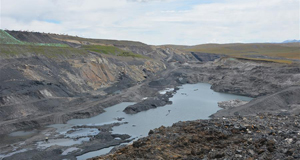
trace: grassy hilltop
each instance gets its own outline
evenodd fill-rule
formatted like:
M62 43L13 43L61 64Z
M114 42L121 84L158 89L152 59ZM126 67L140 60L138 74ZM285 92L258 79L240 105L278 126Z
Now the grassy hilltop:
M209 53L220 54L226 55L232 57L248 59L257 60L271 61L285 63L292 63L294 59L295 60L300 60L300 43L277 43L279 44L273 43L260 43L246 44L237 43L233 44L206 44L187 47L188 46L180 48L186 51L195 52Z
M6 56L11 56L30 53L35 54L44 55L50 58L64 57L68 57L74 55L83 55L89 52L93 52L112 55L117 56L131 57L140 58L146 58L144 55L136 54L130 51L126 51L112 45L108 45L104 44L101 45L96 43L95 44L91 43L84 44L80 43L78 47L72 47L67 44L74 42L71 38L65 38L70 36L65 36L63 39L60 35L53 38L55 40L59 37L62 39L59 39L61 43L40 43L24 41L19 40L14 37L4 30L0 30L0 42L1 50L0 54ZM78 38L77 39L89 41L89 40L90 39ZM46 37L51 39L53 39L47 35ZM111 41L112 44L115 41ZM95 40L90 40L91 41L97 41Z

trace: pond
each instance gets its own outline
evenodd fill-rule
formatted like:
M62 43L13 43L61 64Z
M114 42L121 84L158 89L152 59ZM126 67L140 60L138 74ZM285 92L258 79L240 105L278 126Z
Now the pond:
M184 121L202 119L208 119L210 115L216 112L220 109L217 104L217 102L231 100L235 99L249 101L253 98L229 94L215 92L210 89L211 85L202 83L198 84L187 84L180 87L176 94L170 99L173 103L164 107L160 107L146 111L141 112L132 115L126 114L122 111L128 106L134 104L130 102L124 102L111 107L105 109L106 112L94 117L85 119L75 119L68 121L67 125L71 126L76 125L100 125L118 122L116 119L121 118L125 118L120 122L129 122L126 124L121 125L113 128L113 133L124 134L128 134L137 139L148 135L149 130L152 129L157 128L163 125L166 126L170 126L174 123L180 121ZM94 151L80 157L78 157L79 159L88 157L88 158L108 153L110 149L103 149L105 150ZM171 91L168 88L167 91ZM166 91L160 92L165 93Z
M199 83L197 84L186 84L180 87L171 99L172 104L141 112L132 115L124 113L123 110L128 106L136 103L130 102L125 102L106 108L105 112L94 117L83 119L73 119L67 122L67 124L56 124L48 126L56 128L58 133L64 135L64 138L60 139L49 139L49 143L45 144L40 142L36 146L41 149L47 148L53 145L67 146L74 147L62 154L67 154L77 149L72 145L77 145L89 140L88 136L98 135L99 131L94 128L80 128L74 129L73 126L83 125L98 126L107 124L128 122L112 128L114 134L127 134L136 140L137 139L148 135L149 130L162 126L169 126L179 121L184 121L202 119L210 119L208 117L222 108L219 108L217 103L221 101L225 101L237 99L239 100L250 101L252 98L230 94L220 93L210 90L211 84ZM78 159L84 159L93 157L108 153L113 147L109 147L104 149L87 153L76 158ZM34 132L15 132L9 136L22 136L30 134L34 134ZM173 91L174 89L167 88L159 93L163 94L169 91Z

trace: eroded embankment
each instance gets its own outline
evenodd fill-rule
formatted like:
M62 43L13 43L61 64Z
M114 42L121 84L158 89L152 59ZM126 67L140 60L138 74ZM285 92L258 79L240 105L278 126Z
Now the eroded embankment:
M102 112L104 108L125 101L136 101L149 94L153 96L153 91L127 93L129 95L119 96L115 96L124 90L141 83L154 76L159 76L160 72L166 70L168 65L165 61L186 61L195 59L192 55L181 52L175 49L171 49L164 47L154 47L139 42L87 39L78 37L32 32L6 31L12 36L2 37L4 43L0 44L3 49L0 53L0 121L1 130L0 134L8 133L20 129L27 129L39 127L55 123L63 123L72 118L83 118L93 116ZM86 49L85 46L93 46L95 50ZM121 55L116 55L115 51L122 51ZM52 46L55 44L64 44L63 47L57 46ZM41 43L45 45L37 45Z
M172 87L188 83L197 83L202 82L211 84L214 91L248 96L254 98L264 96L269 97L269 100L262 104L262 103L252 111L247 112L245 108L244 116L246 114L274 111L280 111L283 109L288 110L294 107L293 104L299 104L297 95L299 95L299 91L295 90L284 95L280 92L284 89L291 87L300 85L300 66L297 64L288 65L275 63L266 63L241 60L229 58L223 58L213 61L215 62L177 64L175 69L166 73L163 78L156 79L144 85L145 88L149 88ZM168 103L168 98L172 97L172 93L163 96L159 95L154 99L149 98L125 109L125 112L131 114L157 107L162 105ZM270 94L278 94L283 95L280 97L274 97L270 99ZM222 111L223 115L233 115L231 114L226 114ZM275 103L280 104L280 106L276 105L271 105ZM263 102L268 98L264 98ZM289 96L290 93L293 96ZM269 106L267 110L267 106Z
M296 86L294 87L290 87L281 91L265 96L260 97L255 99L248 103L237 107L233 107L221 110L214 114L212 115L215 117L229 116L248 115L255 115L259 113L272 113L279 114L277 113L294 114L299 114L300 112L300 87Z
M107 98L106 94L112 94L117 91L136 85L136 82L145 80L148 75L164 69L164 64L153 60L141 59L123 58L115 57L115 59L122 59L122 62L114 63L116 60L108 57L90 55L87 57L76 57L73 59L64 59L58 60L40 56L35 56L5 59L0 60L1 65L0 72L1 89L0 102L0 111L1 129L0 134L6 133L18 129L34 127L41 125L45 125L44 121L55 123L61 123L66 121L70 117L78 117L91 116L101 112L105 106L100 105L95 101ZM101 89L113 86L114 84L117 85L116 89L105 90ZM68 112L79 112L68 117ZM32 120L40 117L45 120ZM65 117L62 117L63 113L65 113ZM27 120L32 122L25 123ZM60 113L55 116L54 113ZM23 121L24 123L17 123Z

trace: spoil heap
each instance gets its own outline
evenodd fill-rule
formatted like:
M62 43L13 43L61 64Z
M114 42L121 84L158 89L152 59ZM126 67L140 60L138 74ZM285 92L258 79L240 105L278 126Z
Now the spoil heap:
M108 159L195 159L246 159L250 160L255 159L300 159L300 115L295 116L289 115L271 115L261 114L257 116L239 117L225 117L217 119L182 122L175 123L172 127L161 127L149 132L149 136L138 140L131 145L127 146L116 151L115 153L100 157L93 158L93 160Z

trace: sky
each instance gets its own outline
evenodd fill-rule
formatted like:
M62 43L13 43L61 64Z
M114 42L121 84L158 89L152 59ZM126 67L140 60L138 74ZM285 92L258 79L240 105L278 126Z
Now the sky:
M172 44L185 45L193 45L207 43L243 43L266 42L281 42L285 40L300 39L300 0L0 0L1 17L0 26L1 29L34 31L52 33L65 34L89 38L108 39L140 41L152 45Z

